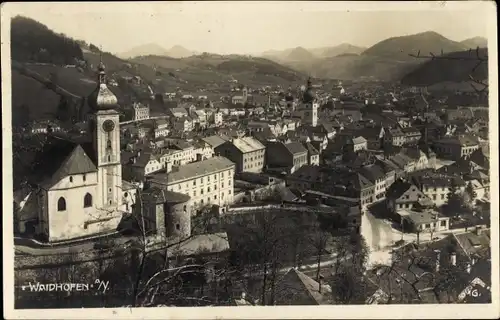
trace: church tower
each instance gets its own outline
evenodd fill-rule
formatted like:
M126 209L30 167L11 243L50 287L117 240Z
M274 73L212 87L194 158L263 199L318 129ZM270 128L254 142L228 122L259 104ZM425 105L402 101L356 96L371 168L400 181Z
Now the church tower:
M311 79L309 78L307 82L307 85L303 94L302 101L302 107L304 115L303 119L304 123L312 126L313 127L317 127L318 113L319 105L313 92L312 87Z
M122 197L122 171L120 159L120 135L118 106L118 102L116 97L107 86L106 79L105 67L101 60L98 69L98 86L95 91L91 93L88 99L91 112L89 119L91 132L93 136L93 144L98 172L98 181L96 205L97 208L112 211L118 210L121 205Z

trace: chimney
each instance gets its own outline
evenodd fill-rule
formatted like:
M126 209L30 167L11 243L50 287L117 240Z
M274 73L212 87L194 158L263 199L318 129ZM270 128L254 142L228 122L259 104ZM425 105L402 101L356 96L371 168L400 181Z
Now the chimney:
M454 252L453 251L450 255L450 263L452 266L456 266L456 253Z
M435 271L438 272L439 272L440 268L440 250L437 249L435 250L434 251L436 255L436 260Z

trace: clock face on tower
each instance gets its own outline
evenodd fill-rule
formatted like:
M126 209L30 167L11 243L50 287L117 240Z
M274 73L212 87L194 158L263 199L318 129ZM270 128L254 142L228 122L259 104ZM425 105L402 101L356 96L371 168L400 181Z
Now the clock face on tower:
M115 123L111 120L107 119L109 120L104 121L103 125L102 126L104 131L107 132L111 132L115 127Z

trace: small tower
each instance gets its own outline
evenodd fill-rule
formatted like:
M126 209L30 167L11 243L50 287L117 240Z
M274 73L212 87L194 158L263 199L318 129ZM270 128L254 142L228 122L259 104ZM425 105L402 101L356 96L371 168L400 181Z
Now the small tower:
M302 109L304 109L304 122L314 127L317 126L319 104L317 103L315 95L312 89L311 79L309 78L307 82L307 86L305 88L302 99L302 105L303 103Z

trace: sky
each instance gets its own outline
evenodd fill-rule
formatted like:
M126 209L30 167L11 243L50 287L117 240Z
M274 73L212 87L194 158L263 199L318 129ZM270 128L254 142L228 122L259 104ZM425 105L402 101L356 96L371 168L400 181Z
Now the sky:
M477 36L486 36L490 26L497 20L486 12L496 9L492 2L348 2L264 2L196 2L180 1L176 2L106 3L89 2L69 3L7 3L12 16L18 14L32 18L46 25L54 31L101 46L103 50L115 53L121 53L144 44L155 43L167 49L175 45L180 45L190 50L200 52L252 54L301 46L307 48L334 46L343 43L368 47L389 37L408 35L428 31L435 31L452 40L458 41Z

